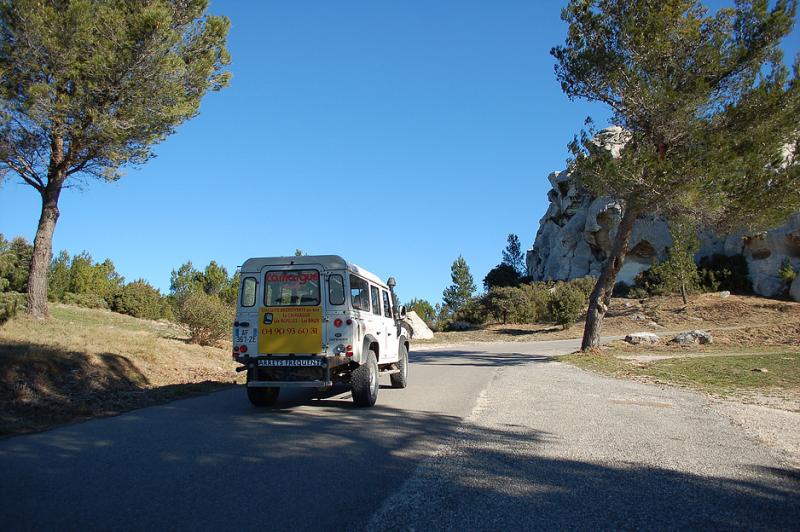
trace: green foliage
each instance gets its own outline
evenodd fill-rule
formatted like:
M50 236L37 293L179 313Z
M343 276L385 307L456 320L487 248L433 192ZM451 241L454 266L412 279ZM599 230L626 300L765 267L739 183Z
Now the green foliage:
M62 301L66 293L70 291L71 279L71 259L69 254L66 250L62 250L57 257L54 258L51 264L48 276L48 298L53 301Z
M507 245L502 254L502 263L509 266L514 269L518 277L525 276L526 272L525 258L523 254L519 238L516 234L509 234L507 238Z
M89 308L100 309L108 309L109 306L106 300L100 295L92 293L80 293L66 292L63 297L63 303Z
M484 288L488 291L496 287L510 287L519 285L521 281L521 278L518 272L511 264L501 263L488 272L483 281Z
M201 291L190 293L177 301L176 315L179 322L186 325L190 333L190 342L202 345L215 345L230 335L234 314L234 309L224 304L218 297L212 296Z
M26 296L18 292L0 292L0 325L1 325L13 318L25 308Z
M101 263L94 263L90 253L85 252L74 256L71 261L69 291L76 294L94 294L110 302L113 296L122 286L125 279L116 272L113 262L109 258Z
M487 321L488 317L482 297L470 298L461 305L459 309L453 312L452 317L447 326L448 328L452 328L452 324L458 322L473 325L482 325Z
M462 308L471 298L476 289L473 279L468 266L463 256L459 256L453 263L451 267L451 276L452 284L443 291L443 301L445 306L452 311L456 312Z
M219 90L228 84L229 74L221 71L230 61L225 45L229 22L226 18L206 15L207 0L128 2L81 0L54 3L35 0L13 0L0 3L0 114L0 161L38 190L51 179L63 179L81 173L112 181L120 176L120 167L127 163L142 164L152 156L151 145L171 134L178 125L197 114L201 99L208 90ZM63 163L64 172L57 177L47 170L52 162Z
M524 316L528 306L528 299L524 291L516 287L497 287L490 290L483 298L483 304L490 315L504 324L510 322L520 322L525 320L519 318Z
M605 103L612 111L611 123L622 127L622 131L605 133L598 143L591 129L570 145L574 155L573 168L583 184L598 194L617 198L636 211L657 212L673 219L683 216L720 227L743 224L754 228L775 225L800 208L800 158L784 158L784 146L800 144L796 118L800 113L800 83L797 78L800 55L796 61L793 78L782 62L780 42L792 29L796 8L795 1L778 1L770 9L767 2L739 1L734 8L717 10L711 14L698 0L666 0L658 2L619 0L571 0L561 15L569 27L565 45L553 48L557 77L567 96ZM603 146L603 140L626 143L617 158Z
M746 259L743 255L728 256L720 254L715 254L710 257L703 257L698 264L698 271L701 288L707 291L717 291L726 290L734 293L745 294L752 293L752 284L749 278L749 270Z
M159 290L158 290L145 281L140 279L126 285L113 295L111 305L111 309L116 312L133 316L138 318L156 320L166 316L164 315L168 307Z
M430 327L432 326L436 318L436 312L433 306L427 300L415 298L405 304L407 311L414 311Z
M34 247L27 240L22 237L17 237L10 241L6 241L2 234L0 234L0 291L23 292L27 291L28 272Z
M789 285L797 278L798 272L794 268L791 263L789 259L784 259L783 263L779 269L779 276L783 282Z
M585 295L579 288L568 283L563 283L556 287L551 296L548 306L548 310L552 321L566 329L570 327L580 316L585 309L587 301Z

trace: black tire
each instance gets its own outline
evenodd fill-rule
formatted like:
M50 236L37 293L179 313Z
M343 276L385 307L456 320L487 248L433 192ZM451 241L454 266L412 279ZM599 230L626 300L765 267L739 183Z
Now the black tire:
M400 388L398 389L406 388L408 383L408 352L405 344L401 344L398 351L399 358L398 365L399 373L394 373L390 375L390 380L393 388Z
M366 362L353 371L351 376L352 392L352 397L355 405L362 407L370 407L374 405L377 399L379 386L379 377L377 360L374 352L371 349L368 353Z
M247 387L247 394L250 401L254 406L261 407L272 406L276 403L280 389L279 387Z

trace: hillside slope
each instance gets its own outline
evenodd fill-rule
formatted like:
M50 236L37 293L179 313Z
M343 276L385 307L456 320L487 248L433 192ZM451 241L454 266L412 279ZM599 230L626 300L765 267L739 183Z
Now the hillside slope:
M43 321L20 317L0 326L0 436L40 430L60 423L116 413L166 401L195 393L209 391L234 383L237 375L228 349L189 345L184 329L170 322L141 320L112 312L64 305L51 305L51 318Z

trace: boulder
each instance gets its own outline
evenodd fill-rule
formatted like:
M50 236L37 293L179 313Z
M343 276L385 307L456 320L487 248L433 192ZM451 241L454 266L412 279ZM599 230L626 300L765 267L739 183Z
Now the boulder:
M649 332L639 332L628 334L625 338L626 342L634 345L645 344L657 344L660 340L659 336L653 333Z
M726 298L730 296L731 295L730 291L722 291L719 293L719 297L722 298Z
M800 302L800 274L794 280L791 285L790 290L790 296L796 301Z
M404 323L412 330L410 331L412 339L431 339L435 336L432 331L421 317L419 317L417 313L413 311L408 311Z
M679 345L708 344L713 343L713 336L708 332L700 330L694 330L680 333L675 337L670 341Z

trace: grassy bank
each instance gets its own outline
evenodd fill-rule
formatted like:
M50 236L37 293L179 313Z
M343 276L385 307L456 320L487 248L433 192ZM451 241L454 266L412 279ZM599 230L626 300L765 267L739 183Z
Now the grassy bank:
M236 374L227 348L201 347L187 343L187 335L181 328L169 322L141 320L107 311L53 304L50 318L42 321L19 317L0 327L0 436L40 430L62 423L99 416L109 415L227 386L235 382Z
M719 396L743 399L761 396L780 399L784 408L795 411L800 395L800 347L783 346L757 347L706 346L694 348L663 347L636 351L619 346L613 346L600 353L567 355L558 359L588 370L619 378L629 378L651 382L687 387Z

